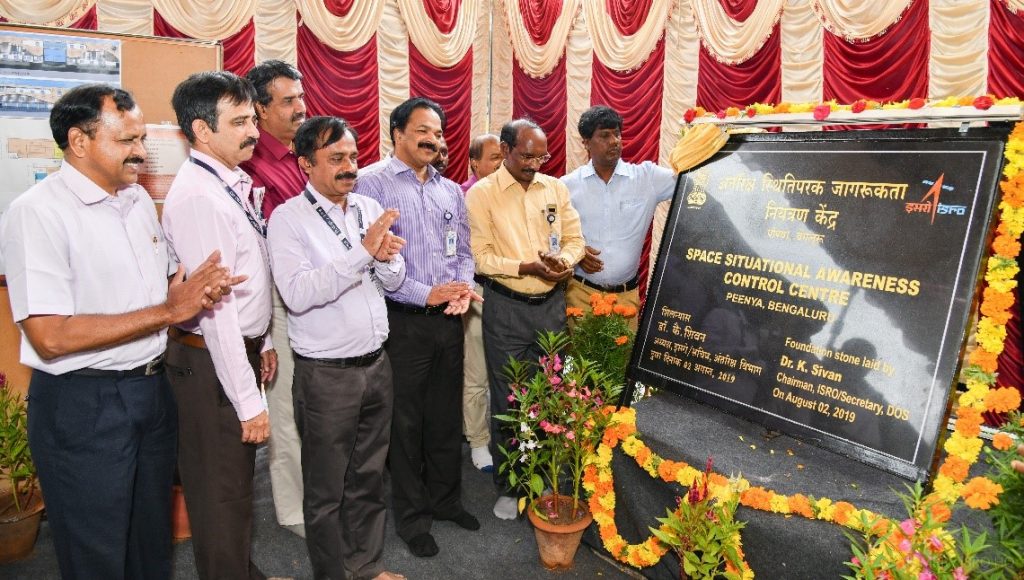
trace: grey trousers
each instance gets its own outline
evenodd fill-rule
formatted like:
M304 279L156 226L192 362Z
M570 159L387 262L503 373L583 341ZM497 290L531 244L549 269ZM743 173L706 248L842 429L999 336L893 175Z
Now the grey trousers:
M484 287L483 326L483 339L490 391L491 433L490 450L495 462L503 461L505 455L498 450L498 446L505 446L513 436L512 430L504 428L494 416L506 413L508 408L509 383L504 374L504 367L510 358L535 361L543 354L537 344L538 332L547 331L564 331L566 327L565 295L560 291L541 305L531 305L500 294ZM501 471L497 462L493 475L495 484L503 495L512 495L508 482L508 474Z
M383 571L381 560L386 517L383 476L389 447L393 404L393 384L391 367L387 355L383 353L367 367L341 366L327 362L296 357L293 387L295 422L301 441L301 461L304 484L303 507L307 545L315 579L372 579Z

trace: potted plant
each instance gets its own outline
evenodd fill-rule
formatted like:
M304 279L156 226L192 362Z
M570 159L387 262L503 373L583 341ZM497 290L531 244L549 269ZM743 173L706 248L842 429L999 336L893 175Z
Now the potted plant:
M738 503L739 493L732 493L724 502L709 492L709 479L711 475L712 460L709 456L704 473L693 484L684 498L677 498L677 509L668 511L667 517L657 519L662 525L658 528L649 528L660 541L674 551L680 561L680 579L691 579L720 578L740 580L749 569L745 561L740 546L740 531L745 524L734 519Z
M593 362L583 358L562 359L570 341L566 334L547 332L540 335L538 343L544 353L537 362L510 360L505 370L510 380L509 411L496 417L515 433L513 439L500 448L505 457L500 470L508 476L511 486L521 492L520 511L527 510L528 517L534 525L542 564L549 569L570 568L583 531L592 520L582 490L582 479L588 456L597 446L611 418L611 409L604 407L607 401L616 401L622 387Z
M27 408L24 399L10 389L5 375L0 372L0 473L8 479L11 489L7 496L0 496L0 563L11 562L25 557L32 552L39 529L43 504L38 488L34 465L28 445L27 426Z
M569 352L573 357L586 359L593 362L611 378L621 384L625 384L627 366L631 356L635 333L632 329L628 319L637 316L637 310L634 306L617 303L619 297L615 294L592 293L589 298L590 312L585 313L582 308L569 307L565 310L571 322L571 340Z

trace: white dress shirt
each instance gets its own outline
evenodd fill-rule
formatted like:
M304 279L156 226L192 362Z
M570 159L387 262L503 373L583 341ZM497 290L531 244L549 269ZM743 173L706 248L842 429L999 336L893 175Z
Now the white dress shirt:
M179 170L168 192L162 217L163 226L172 250L188 272L192 272L215 250L221 250L221 264L230 269L233 275L245 275L249 278L237 286L211 310L204 310L196 319L180 326L186 330L204 335L219 381L241 420L249 420L265 410L258 379L249 363L242 339L266 336L272 313L271 283L265 240L253 227L243 210L226 191L225 184L236 193L250 214L256 214L248 200L252 182L242 170L228 168L215 159L193 149L189 154L215 169L217 176L187 160ZM264 351L272 347L268 335L264 343Z
M405 263L400 254L387 263L375 261L360 243L360 229L364 231L383 214L383 209L375 200L353 193L348 195L348 208L344 210L320 194L309 184L306 189L348 239L352 249L347 249L303 193L278 206L271 217L268 236L274 280L287 307L289 340L296 354L312 358L346 358L363 355L379 349L387 338L389 331L385 301L369 273L372 266L384 290L393 291L401 285L405 276ZM360 211L363 227L359 227Z
M6 274L14 320L19 323L33 315L121 314L160 304L167 300L167 276L175 271L177 265L169 259L166 241L157 221L154 204L144 188L135 184L118 190L116 196L110 195L67 162L63 162L59 170L28 190L13 202L0 221L0 248L6 261ZM117 346L75 353L43 361L23 335L21 346L21 363L54 375L80 369L125 370L142 365L162 354L166 345L166 331L162 330Z

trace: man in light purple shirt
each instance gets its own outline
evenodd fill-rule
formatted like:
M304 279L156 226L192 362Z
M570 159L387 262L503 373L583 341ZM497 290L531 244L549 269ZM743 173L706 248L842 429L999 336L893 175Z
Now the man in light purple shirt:
M409 242L402 251L408 275L397 289L386 294L392 331L387 347L394 374L395 404L389 461L392 476L393 508L397 532L416 557L431 557L440 551L430 531L433 520L449 520L468 530L480 529L476 518L464 510L461 500L461 443L463 359L463 330L461 318L472 300L481 300L472 288L474 267L469 244L469 231L464 198L455 183L443 178L432 165L443 133L444 114L437 102L415 97L397 106L389 119L396 156L379 171L360 178L356 192L374 199L383 207L398 208L402 217L394 222L395 233Z
M276 372L276 357L267 333L271 317L271 284L262 214L250 203L251 180L237 165L251 157L258 137L253 106L255 92L250 82L229 72L207 72L192 75L176 87L172 100L179 125L193 148L169 189L162 220L170 245L188 271L212 248L221 248L225 265L249 278L213 310L170 332L167 356L168 374L179 409L179 468L192 528L195 559L200 578L264 578L250 558L253 479L256 446L269 436L270 424L259 386Z
M403 240L387 231L398 215L397 209L384 210L376 201L350 192L355 185L358 154L355 131L340 118L311 117L298 131L294 143L300 166L310 178L302 193L281 205L270 220L268 236L275 281L288 309L288 333L295 356L294 409L300 438L304 493L303 503L307 545L315 578L349 578L392 580L401 577L383 569L381 560L386 516L383 477L390 435L393 401L391 364L382 349L389 330L383 291L396 289L404 280Z
M184 271L171 260L152 200L136 179L146 156L146 128L141 111L128 91L94 83L71 89L56 102L49 118L53 137L64 156L60 169L18 197L0 219L0 250L4 256L13 317L22 330L21 362L33 369L29 387L28 426L29 444L45 499L60 575L66 578L171 578L171 488L177 438L175 405L162 368L167 326L187 320L231 290L232 283L214 251L192 270L188 280L183 282ZM42 507L33 501L28 510Z

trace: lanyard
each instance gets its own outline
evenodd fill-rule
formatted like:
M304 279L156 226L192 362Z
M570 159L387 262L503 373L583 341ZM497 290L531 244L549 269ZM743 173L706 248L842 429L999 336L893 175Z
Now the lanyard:
M265 239L267 235L267 230L261 210L256 209L258 218L253 216L245 206L238 195L220 176L215 169L208 164L191 156L189 158L191 162L209 172L220 181L225 190L229 195L243 211L249 222L259 235Z
M320 204L310 192L307 188L302 192L307 200L313 205L315 210L324 222L341 241L346 250L351 250L352 246L346 235L329 216ZM351 204L351 207L355 209L360 237L360 240L364 239L366 232L363 220L361 209L357 204Z
M340 240L342 244L347 251L352 249L352 245L347 236L338 226L312 194L307 187L303 192L304 197L309 201L323 221ZM349 204L356 212L357 223L361 240L365 238L366 230L364 224L362 212L358 204ZM370 265L368 269L370 278L381 296L384 296L383 284L376 273L374 265Z

